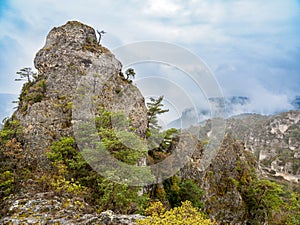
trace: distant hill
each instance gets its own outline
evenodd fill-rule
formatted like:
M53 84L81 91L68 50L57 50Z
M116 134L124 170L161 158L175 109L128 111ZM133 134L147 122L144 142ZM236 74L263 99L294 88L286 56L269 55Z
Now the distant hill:
M214 98L209 98L208 100L211 106L215 112L221 111L225 109L225 117L228 118L238 116L244 116L249 114L253 114L260 113L253 110L253 106L250 98L245 96L229 96L231 97L219 98L220 97ZM189 126L203 124L205 120L211 118L211 109L199 108L196 109L192 108L186 108L182 113L181 117L177 119L170 122L167 126L167 128L188 128ZM284 111L293 110L300 110L300 96L296 96L289 102L293 107ZM273 111L273 115L284 112L282 111Z
M251 151L255 156L259 164L260 174L273 179L284 179L292 182L299 183L300 181L300 110L292 110L290 111L268 116L257 114L243 114L226 119L226 132L233 138L242 142L246 150ZM201 132L197 131L199 135L203 135L205 136L200 138L204 140L209 137L210 127L210 119L202 126L199 127ZM195 128L193 127L188 129L191 130Z
M294 105L295 110L300 110L300 94L299 96L295 96L294 100L292 102L293 107Z
M247 112L247 106L250 102L250 98L243 96L230 96L232 97L222 98L210 98L208 99L210 104L215 110L216 111L220 110L220 111L225 109L226 111L226 116L228 117L242 113ZM189 126L198 124L210 118L211 116L211 110L209 109L203 109L198 108L196 113L194 109L190 108L186 108L182 113L181 117L173 121L168 124L167 128L175 127L176 128L188 128Z

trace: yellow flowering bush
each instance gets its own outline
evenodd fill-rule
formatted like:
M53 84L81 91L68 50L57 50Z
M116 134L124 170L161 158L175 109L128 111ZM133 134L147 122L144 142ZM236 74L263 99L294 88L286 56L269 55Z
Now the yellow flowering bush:
M151 204L149 208L145 211L146 215L151 215L145 219L137 221L137 225L164 225L168 224L177 225L215 225L218 224L209 219L207 219L205 215L201 212L199 212L197 208L193 207L191 202L185 200L180 207L176 207L168 211L165 210L161 202L156 202Z

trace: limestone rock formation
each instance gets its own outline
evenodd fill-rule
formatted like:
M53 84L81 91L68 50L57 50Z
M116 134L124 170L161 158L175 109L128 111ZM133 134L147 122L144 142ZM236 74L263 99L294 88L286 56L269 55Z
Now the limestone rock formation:
M199 170L199 166L197 162L200 162L202 157L203 147L199 147L189 159L187 164L180 172L181 177L185 179L191 179L196 180L201 188L205 193L202 200L205 204L205 208L211 217L215 219L222 224L246 224L248 216L247 209L241 191L235 183L234 181L240 181L241 177L245 176L245 171L255 170L256 166L256 162L251 153L245 149L242 143L233 139L230 135L226 135L220 147L217 152L216 156L208 168L204 171Z
M298 183L300 180L300 110L296 111L291 111L282 113L272 116L264 116L253 114L236 117L229 119L227 123L227 130L236 138L244 142L245 144L245 148L254 153L260 163L260 167L263 174L270 177L281 177L289 181Z
M131 120L131 124L138 136L144 137L147 125L146 109L144 99L137 88L124 78L121 71L122 65L109 50L98 44L94 29L77 21L70 21L64 25L51 30L47 37L45 46L37 53L34 60L35 66L39 72L38 78L35 81L24 86L21 94L19 107L14 116L20 121L24 129L24 134L20 138L24 144L25 150L26 160L30 163L36 164L42 168L46 167L47 161L44 153L52 142L66 136L72 136L73 131L72 129L74 105L74 100L83 87L81 86L82 80L89 80L91 84L85 88L82 95L86 95L93 89L95 101L97 107L104 107L109 110L114 110L125 111Z

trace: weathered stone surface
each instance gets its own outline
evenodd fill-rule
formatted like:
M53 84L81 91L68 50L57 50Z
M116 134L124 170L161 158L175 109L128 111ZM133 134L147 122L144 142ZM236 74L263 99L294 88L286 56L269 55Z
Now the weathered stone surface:
M188 161L185 167L178 173L184 178L196 180L201 188L205 193L202 200L204 201L206 210L211 218L215 219L222 224L246 224L247 220L247 212L244 201L241 194L236 185L231 180L240 180L241 176L240 172L236 169L241 162L246 161L250 164L249 169L255 168L255 160L251 157L251 153L245 150L242 143L234 140L228 135L226 135L217 152L216 156L210 164L210 166L203 171L199 168L199 163L203 157L203 146L198 146L192 157Z
M85 96L91 93L92 87L95 107L104 107L109 110L118 111L123 111L130 118L132 126L138 136L144 137L147 126L147 120L146 109L144 99L138 89L122 76L121 70L122 65L109 50L98 44L94 29L86 25L75 21L71 21L60 27L52 29L47 37L45 46L37 53L34 62L39 74L37 81L33 82L22 94L26 100L26 95L40 89L43 80L43 96L36 100L21 101L18 109L14 114L24 128L24 134L19 138L24 144L26 159L29 163L38 165L41 169L45 168L48 162L45 154L52 142L58 140L64 136L72 136L73 132L72 128L74 105L74 100L81 94ZM87 80L91 83L90 84L83 93L79 84Z
M227 130L235 137L245 143L245 148L254 153L260 163L261 172L266 176L278 177L282 177L287 180L296 183L300 181L300 110L296 111L292 111L286 112L272 116L248 115L241 117L229 119L227 124L228 124Z
M67 196L56 196L50 192L45 193L37 193L34 195L29 195L14 197L7 201L8 205L6 216L0 219L0 224L5 225L13 224L16 225L30 225L37 224L44 225L48 224L73 225L77 224L84 225L134 225L136 220L145 218L142 216L137 214L133 215L120 215L116 214L111 211L106 211L99 214L95 213L83 199L79 198L70 198Z

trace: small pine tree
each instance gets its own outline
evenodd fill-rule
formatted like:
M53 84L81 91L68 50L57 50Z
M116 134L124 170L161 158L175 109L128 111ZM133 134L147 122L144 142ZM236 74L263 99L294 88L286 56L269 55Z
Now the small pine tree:
M30 82L29 83L33 81L33 80L37 78L37 73L33 72L32 69L33 68L27 67L23 68L19 70L21 71L15 72L21 77L14 80L17 81L24 81L24 79L28 81L26 82Z
M126 78L128 81L131 76L133 80L134 78L136 73L135 72L133 68L130 68L126 70L125 73L127 77Z
M158 130L162 128L158 125L158 120L157 116L164 113L170 111L167 109L162 109L163 105L162 103L163 99L163 96L160 96L158 99L150 98L150 102L147 103L148 110L147 114L148 120L148 128L156 129Z

